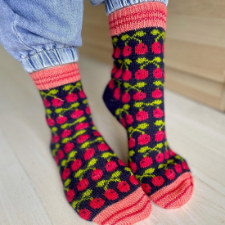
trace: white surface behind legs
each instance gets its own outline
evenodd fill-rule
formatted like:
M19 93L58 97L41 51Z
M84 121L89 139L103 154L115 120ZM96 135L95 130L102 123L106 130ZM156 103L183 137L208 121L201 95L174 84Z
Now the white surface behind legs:
M74 212L65 199L58 171L49 149L50 135L48 128L45 122L44 108L38 92L28 74L25 73L19 63L13 59L0 47L0 157L0 225L46 225L50 224L57 225L83 225L94 224L83 220ZM174 150L186 158L194 175L194 193L190 202L180 209L172 210L161 209L154 204L151 216L145 220L136 224L141 225L188 225L193 224L216 225L225 224L225 119L225 115L219 112L166 90L166 112L167 134L170 145ZM89 100L95 124L108 143L115 151L121 159L127 162L127 139L125 129L113 118L104 105L101 96L110 76L110 66L82 57L79 62L81 71L83 85Z

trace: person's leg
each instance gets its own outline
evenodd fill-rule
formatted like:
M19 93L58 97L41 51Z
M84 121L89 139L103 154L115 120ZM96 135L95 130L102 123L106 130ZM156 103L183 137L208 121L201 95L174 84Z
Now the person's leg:
M105 90L103 97L105 104L118 121L123 125L127 132L128 138L130 167L141 184L144 190L157 205L166 208L176 208L181 206L189 200L193 191L193 181L192 176L185 160L171 150L166 139L165 124L164 99L164 82L165 78L164 63L164 45L166 25L167 11L165 2L154 1L145 1L144 3L134 4L116 11L109 13L109 24L114 50L113 56L114 60L114 66L111 73L111 79ZM113 1L106 0L106 5ZM129 2L124 0L120 0L120 2Z
M1 21L0 30L0 41L10 54L22 62L24 69L29 72L41 95L46 111L46 121L50 128L52 136L51 151L59 170L67 200L78 214L84 219L101 224L132 224L149 216L151 211L151 204L132 172L112 151L94 125L86 96L82 87L77 61L78 60L77 47L81 45L81 34L83 6L82 0L70 1L64 1L56 0L52 1L40 0L20 0L20 5L17 0L0 1L0 17Z

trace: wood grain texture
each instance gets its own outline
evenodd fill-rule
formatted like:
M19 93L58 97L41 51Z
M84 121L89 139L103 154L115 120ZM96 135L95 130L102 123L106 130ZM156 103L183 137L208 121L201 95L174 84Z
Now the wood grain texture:
M89 225L94 224L80 219L66 201L64 195L58 171L49 149L50 133L45 121L45 114L40 95L28 75L22 69L19 63L13 59L0 47L0 75L1 79L0 86L0 180L0 225L72 225ZM225 181L223 171L225 171L225 138L225 115L217 111L166 90L166 111L167 135L172 148L187 159L193 172L195 185L194 194L189 203L180 209L172 210L167 210L160 208L154 204L151 216L136 225L183 225L198 224L210 225L214 224L219 225L225 224ZM121 159L127 162L128 156L127 137L124 129L113 117L106 108L101 98L104 88L110 77L111 66L88 58L81 57L80 64L83 85L88 97L93 114L94 121L100 132Z

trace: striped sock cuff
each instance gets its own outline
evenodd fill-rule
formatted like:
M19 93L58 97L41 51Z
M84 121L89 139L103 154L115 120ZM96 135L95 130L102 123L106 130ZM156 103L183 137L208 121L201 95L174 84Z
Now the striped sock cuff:
M166 5L160 2L145 2L147 3L142 3L128 7L124 8L113 13L108 16L110 30L110 34L111 36L120 35L120 34L131 30L135 30L147 27L160 27L166 30L167 9Z
M68 64L55 67L48 69L35 72L31 73L30 75L38 89L41 90L45 90L53 88L80 80L80 74L79 70L78 65L77 63L71 63L73 64Z

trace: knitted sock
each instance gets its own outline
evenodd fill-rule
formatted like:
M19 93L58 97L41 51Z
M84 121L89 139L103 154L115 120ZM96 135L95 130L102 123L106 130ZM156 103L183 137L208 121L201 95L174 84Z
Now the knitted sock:
M192 176L185 160L171 150L166 139L164 112L164 45L166 21L166 6L158 2L148 2L125 8L114 13L109 16L109 21L114 50L113 56L114 60L114 66L112 70L112 77L104 93L103 98L106 105L111 112L127 131L128 138L130 167L141 184L143 189L155 203L164 208L176 208L181 206L189 200L193 191L193 183Z
M31 75L37 87L40 91L46 110L46 121L51 130L52 136L51 150L61 175L65 193L67 200L75 210L83 219L96 222L98 224L132 224L145 218L150 215L151 207L150 201L143 191L139 183L131 171L116 155L105 142L93 123L91 114L86 97L81 85L79 72L77 64L74 63L32 73Z

